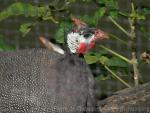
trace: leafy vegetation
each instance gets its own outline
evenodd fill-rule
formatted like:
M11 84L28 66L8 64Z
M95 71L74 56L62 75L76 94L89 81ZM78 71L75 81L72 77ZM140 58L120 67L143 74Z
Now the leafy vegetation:
M11 51L16 49L10 46L4 42L4 38L1 34L0 36L0 51L4 51L8 50Z
M133 75L135 85L139 85L139 76L140 76L138 67L140 60L141 59L137 59L136 40L137 39L136 35L136 31L139 31L144 32L142 37L146 37L149 41L150 35L147 31L147 30L142 27L141 25L139 30L135 25L138 21L144 21L150 13L150 8L149 6L145 6L137 7L134 1L132 0L127 2L130 2L131 8L129 12L121 11L119 5L118 6L119 2L118 0L82 0L83 3L95 3L96 6L97 4L97 10L94 12L92 16L87 15L77 16L82 20L83 20L91 26L98 26L99 20L104 17L109 19L109 21L113 23L118 29L119 30L125 34L128 38L127 40L123 40L114 34L110 32L110 37L117 40L123 45L127 46L129 41L130 43L131 41L130 46L132 50L131 54L132 58L127 58L127 56L124 56L113 50L105 46L100 46L101 51L95 52L93 51L84 56L88 64L93 64L98 62L99 64L103 66L103 70L107 71L114 78L118 80L122 83L128 87L131 87L130 83L126 82L126 80L123 80L120 75L117 75L118 72L123 73L129 74L129 72L127 72L127 68L132 66L133 68ZM21 32L23 37L24 37L31 31L33 27L35 27L38 22L47 21L47 20L54 23L55 24L59 23L59 26L56 32L55 37L55 38L58 43L64 43L64 34L70 30L73 26L69 18L72 13L69 7L69 5L74 4L78 1L76 0L68 0L61 5L62 7L57 8L57 6L60 0L54 0L54 3L39 6L31 5L33 4L17 2L12 4L7 8L1 12L0 13L0 21L1 21L13 16L19 16L21 15L26 17L27 18L31 18L33 19L29 22L21 24L19 29ZM119 17L126 19L129 23L130 32L121 26L117 21L121 18ZM56 13L60 13L64 15L68 15L70 16L65 16L65 20L64 18L56 19L55 14L58 14ZM100 80L105 80L109 77L103 76L99 77L99 76L95 79ZM2 47L2 42L1 45Z

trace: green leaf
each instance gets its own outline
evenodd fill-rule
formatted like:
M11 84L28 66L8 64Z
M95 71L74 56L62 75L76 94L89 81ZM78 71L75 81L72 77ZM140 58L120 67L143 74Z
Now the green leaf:
M123 60L117 57L112 57L112 58L108 60L106 64L107 66L118 67L127 67L128 66L126 62Z
M101 75L100 75L96 77L95 78L96 81L107 80L109 79L109 76Z
M144 38L149 40L150 42L150 34L147 29L146 29L143 27L141 27L140 30L142 33Z
M101 56L99 59L100 63L104 65L106 65L107 61L108 63L109 58L105 56Z
M110 11L110 15L112 18L117 20L118 18L118 14L119 14L118 10L113 9L111 10Z
M118 0L101 0L100 2L106 5L107 7L111 8L115 9L114 8L118 9Z
M40 6L35 6L28 3L23 3L18 2L11 4L11 5L4 10L5 11L0 12L0 21L1 21L8 18L9 17L13 16L17 16L22 15L26 17L42 17L42 19L47 20L49 19L50 20L54 22L57 22L52 16L51 10L48 5Z
M97 57L106 56L109 54L106 50L103 49L98 52L96 54Z
M81 17L80 16L81 20L83 20L87 23L88 23L89 26L97 26L98 22L103 15L104 17L105 11L106 13L106 9L107 8L104 7L100 8L95 12L93 16L85 15Z
M15 48L10 46L4 42L4 38L1 34L0 37L0 51L10 51L15 50Z
M36 23L25 23L21 25L19 31L20 29L20 33L21 32L23 37L24 37L29 33L31 29L35 24Z
M64 23L64 21L60 23L59 27L56 32L55 34L55 38L58 43L64 43L64 36L68 31L69 33L70 29L72 29L73 24L71 22L67 21L68 22L65 21Z
M78 17L86 23L88 23L89 26L95 26L95 21L92 16L92 19L91 16L85 14L85 15Z
M141 6L141 9L140 9L143 14L150 14L150 7L148 6Z
M106 13L106 9L107 8L103 7L101 8L100 8L95 12L94 17L91 17L91 20L93 20L93 23L96 27L97 25L99 20L103 15L104 17L105 11Z
M84 2L91 2L93 0L81 0Z
M92 64L97 62L98 60L98 58L97 57L93 55L94 56L90 55L88 55L88 54L84 56L85 59L87 64Z
M138 13L133 13L129 16L138 20L144 20L145 18L146 17L142 14Z
M34 6L33 6L30 4L21 3L17 2L18 3L14 3L12 4L6 9L0 13L0 21L1 21L11 16L18 15L32 16L36 16L39 12L38 11L38 7ZM42 15L41 13L40 15Z
M99 17L101 17L105 14L106 10L106 8L104 7L101 8L100 7L98 11Z
M64 28L59 28L56 33L55 38L58 43L64 43Z
M145 20L147 18L142 14L137 14L136 17L137 20Z

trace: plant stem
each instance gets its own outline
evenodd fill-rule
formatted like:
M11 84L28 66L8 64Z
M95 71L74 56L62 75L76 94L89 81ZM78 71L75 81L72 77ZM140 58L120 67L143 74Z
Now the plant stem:
M122 79L112 71L109 67L105 65L106 66L104 66L107 71L111 73L111 75L122 83L128 87L131 88L131 85L130 85L125 81Z
M129 33L121 26L110 16L108 17L118 28L128 36L130 37L130 33Z
M129 44L125 41L121 39L115 35L113 34L109 34L111 37L117 40L126 45L127 45Z
M134 77L134 82L135 86L138 86L139 84L139 75L138 64L136 56L136 53L134 52L132 52L132 60L136 63L133 63L133 67Z
M127 58L121 55L110 49L102 45L100 45L100 47L106 50L120 58L124 60L130 64L134 64L132 62L132 60L130 60Z
M134 78L134 82L135 86L138 86L139 84L139 74L138 63L136 49L136 40L135 25L135 19L137 18L133 17L129 17L129 21L131 32L130 30L131 37L130 35L131 39L131 45L132 53L130 54L132 54L133 68L134 76L133 74ZM133 16L136 12L134 6L133 0L131 0L131 6L132 10L131 14L133 14Z

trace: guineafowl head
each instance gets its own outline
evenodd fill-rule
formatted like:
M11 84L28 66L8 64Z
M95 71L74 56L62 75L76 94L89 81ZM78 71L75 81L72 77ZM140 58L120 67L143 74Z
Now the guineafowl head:
M68 50L69 50L69 54L76 54L80 56L82 56L87 53L87 52L95 47L95 43L98 41L110 38L108 36L108 34L101 30L97 28L89 27L87 24L80 20L76 18L73 17L71 18L75 26L73 30L67 34L65 46L67 46ZM56 52L61 53L59 54L63 54L66 52L58 46L49 41L43 37L40 37L39 39L42 44L43 45L47 48ZM67 52L68 54L68 51Z
M75 29L74 29L69 33L67 35L67 44L70 52L73 53L80 55L82 55L86 54L89 50L94 48L95 47L95 43L98 41L110 38L108 36L108 34L101 30L96 28L92 28L88 26L87 25L87 24L80 20L73 17L72 16L72 21L73 21L75 25Z

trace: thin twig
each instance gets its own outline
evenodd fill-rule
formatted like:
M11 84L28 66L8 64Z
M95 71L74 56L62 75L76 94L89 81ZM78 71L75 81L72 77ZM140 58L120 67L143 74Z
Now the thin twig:
M110 16L108 17L118 28L128 36L130 37L130 33L129 33L121 26Z
M110 49L102 45L100 45L100 47L108 51L118 57L122 59L130 64L133 64L132 61L125 57Z
M109 34L111 37L117 40L126 45L128 45L128 42L125 41L121 39L115 35L113 34Z
M111 73L112 77L116 78L118 80L126 86L130 88L133 86L130 85L125 81L113 72L109 67L105 65L106 66L104 66L107 71Z
M134 61L133 65L134 79L135 86L138 86L139 84L139 75L138 64L137 59L135 53L136 52L132 52L132 60Z

